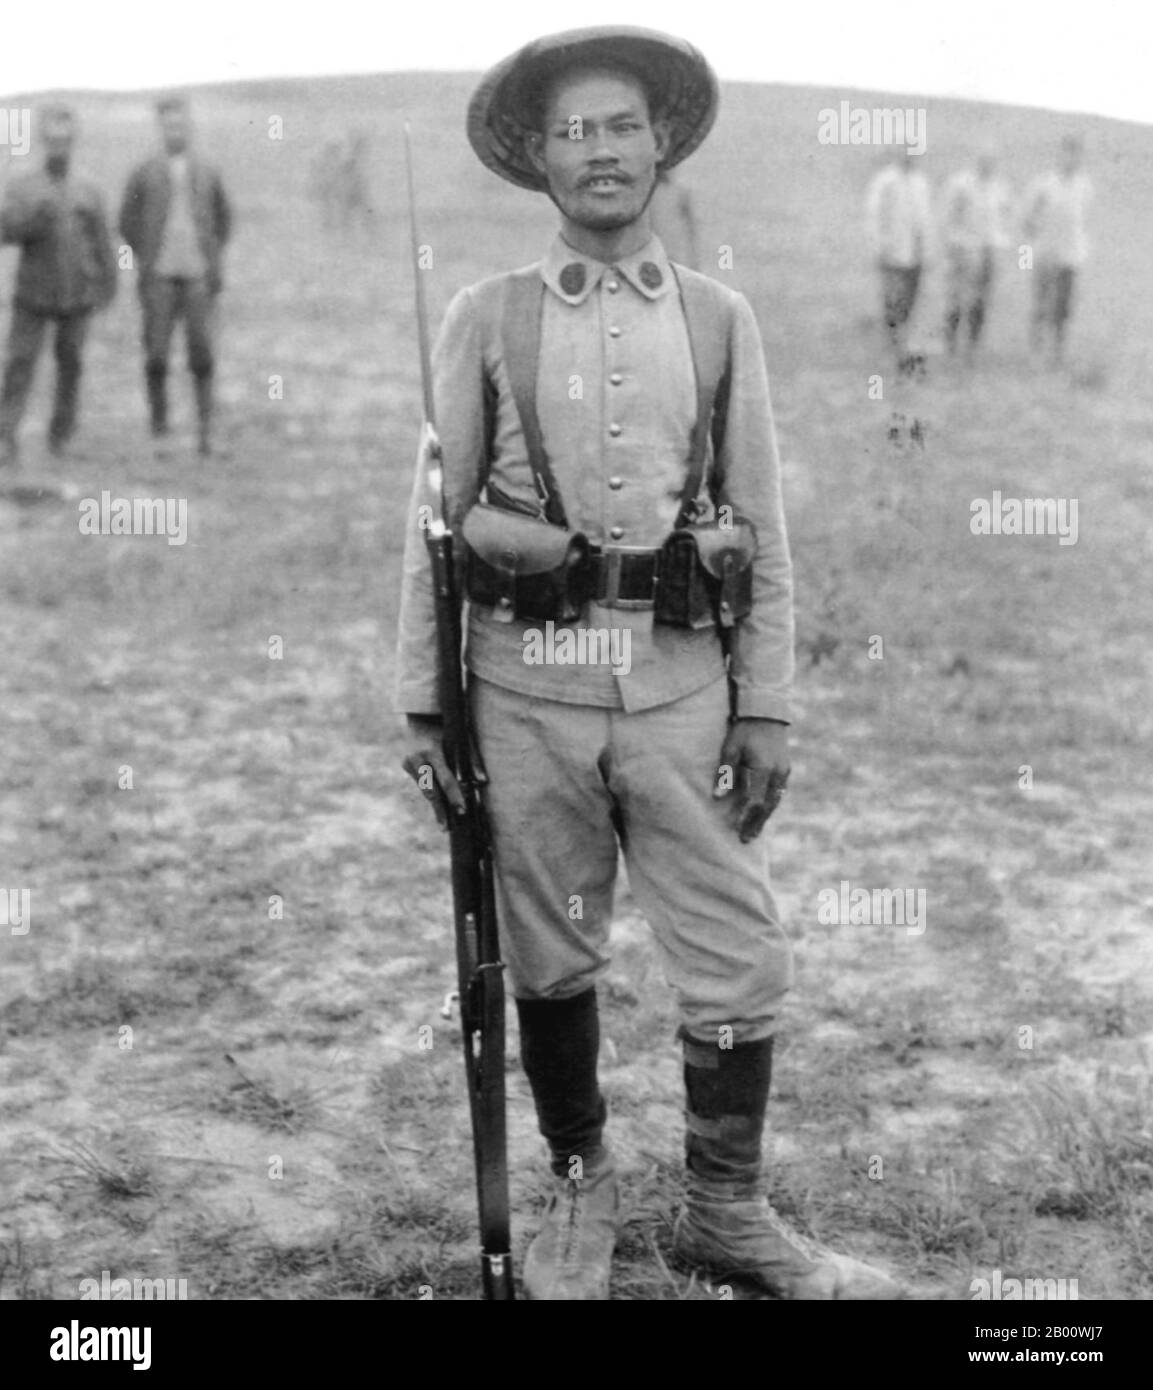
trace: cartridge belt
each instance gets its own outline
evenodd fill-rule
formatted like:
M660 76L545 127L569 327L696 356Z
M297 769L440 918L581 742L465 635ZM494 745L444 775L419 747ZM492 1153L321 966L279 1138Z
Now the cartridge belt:
M594 543L590 547L591 575L591 600L602 606L631 610L654 609L661 571L661 548L602 545Z

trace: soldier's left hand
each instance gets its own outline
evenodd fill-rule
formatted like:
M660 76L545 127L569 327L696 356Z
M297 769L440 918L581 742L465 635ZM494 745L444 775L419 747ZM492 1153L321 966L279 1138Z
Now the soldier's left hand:
M738 719L730 725L721 750L714 797L720 799L737 792L732 815L734 826L743 844L755 839L777 807L786 788L790 772L787 725L767 719Z

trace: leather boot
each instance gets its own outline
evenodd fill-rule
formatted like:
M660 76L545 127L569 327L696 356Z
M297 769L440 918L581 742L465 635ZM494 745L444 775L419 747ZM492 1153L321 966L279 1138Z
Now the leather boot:
M536 1300L607 1300L612 1258L619 1221L619 1192L613 1160L601 1141L607 1111L597 1081L599 1026L595 988L567 1000L518 1000L522 1062L534 1096L540 1129L549 1146L554 1185L542 1226L527 1252L522 1279L524 1297Z
M726 1049L685 1038L687 1201L674 1229L674 1254L681 1263L717 1277L743 1277L782 1300L877 1300L901 1298L901 1287L880 1271L855 1259L827 1250L790 1229L771 1208L761 1188L761 1145L771 1074L772 1038L738 1044Z
M198 453L202 458L211 455L211 425L213 409L213 379L211 371L195 373L194 378L198 423Z
M585 1159L574 1158L574 1170L582 1173L581 1178L553 1176L553 1188L541 1228L528 1249L522 1275L522 1290L526 1299L541 1301L603 1301L609 1298L611 1262L619 1225L619 1191L613 1159L606 1149Z
M162 365L151 364L146 367L146 385L150 414L150 426L153 437L160 438L168 433L167 404L167 369Z

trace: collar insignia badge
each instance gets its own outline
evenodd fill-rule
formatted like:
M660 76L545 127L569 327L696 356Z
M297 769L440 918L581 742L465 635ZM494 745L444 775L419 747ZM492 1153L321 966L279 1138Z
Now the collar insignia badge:
M559 283L561 288L566 295L574 296L579 294L584 288L586 277L586 269L582 263L570 263L563 268L559 277Z

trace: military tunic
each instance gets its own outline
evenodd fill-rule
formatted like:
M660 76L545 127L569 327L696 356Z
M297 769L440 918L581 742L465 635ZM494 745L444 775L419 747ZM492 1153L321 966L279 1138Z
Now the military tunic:
M791 957L770 890L766 839L741 844L712 789L731 706L719 634L651 624L651 615L589 604L576 625L625 627L633 635L631 666L528 664L525 636L541 626L470 605L466 649L477 734L489 779L485 800L493 833L502 945L514 993L520 998L569 998L593 986L609 966L608 935L620 844L633 892L653 928L686 1032L715 1042L717 1026L732 1025L737 1042L769 1036L780 999L791 983ZM609 266L579 253L558 237L538 270L544 285L536 397L542 437L569 522L597 544L658 548L673 528L687 472L696 406L693 359L676 276L658 239ZM759 334L746 300L713 281L718 327L731 322L731 381L723 443L708 467L720 476L714 503L752 521L758 536L752 612L733 633L731 670L738 716L788 719L794 653L791 567L781 501L779 461ZM456 531L488 476L510 500L531 510L538 498L500 339L504 276L458 293L450 306L433 356L448 519ZM409 515L402 593L396 704L404 713L435 714L438 710L432 649L435 618L419 509L429 500L429 479L417 472ZM485 380L495 391L490 460L486 455Z

